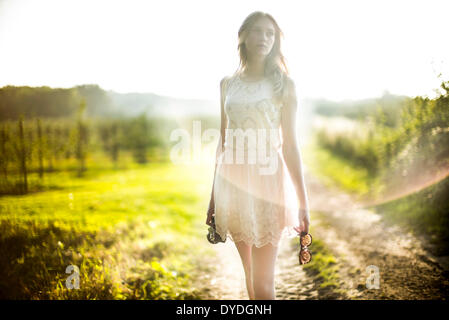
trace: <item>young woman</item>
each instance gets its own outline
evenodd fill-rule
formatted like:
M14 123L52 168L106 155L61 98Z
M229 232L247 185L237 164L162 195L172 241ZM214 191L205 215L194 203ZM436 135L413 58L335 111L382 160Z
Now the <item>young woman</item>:
M212 226L212 216L214 216L216 230L223 239L229 238L235 243L243 264L248 294L250 299L275 299L274 279L275 263L280 240L282 236L293 237L303 231L308 232L310 223L308 203L299 149L296 139L296 118L297 104L295 84L289 76L281 50L281 38L283 34L273 17L269 14L257 11L246 18L238 32L240 61L239 67L233 75L224 77L220 82L221 96L221 137L218 144L213 188L207 216L206 224ZM253 132L266 131L265 135L257 135L257 139L264 139L262 143L247 139L247 143L242 146L234 143L234 136L238 138L239 129ZM269 169L254 159L260 160L260 151L270 154ZM246 157L243 162L234 159L234 154L244 151ZM250 150L257 151L257 156L251 155Z

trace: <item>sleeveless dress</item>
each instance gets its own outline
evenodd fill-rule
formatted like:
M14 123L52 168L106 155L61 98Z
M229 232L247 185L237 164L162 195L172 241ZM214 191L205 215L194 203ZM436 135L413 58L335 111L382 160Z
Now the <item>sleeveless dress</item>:
M280 123L282 104L276 105L273 99L273 86L269 79L265 78L261 80L252 82L241 79L240 75L237 73L228 78L224 100L224 109L227 119L224 149L218 152L214 183L215 221L216 230L223 239L228 238L234 242L243 241L247 244L261 247L269 243L277 247L282 237L292 238L299 234L292 228L299 225L298 212L298 201L296 192L283 158Z

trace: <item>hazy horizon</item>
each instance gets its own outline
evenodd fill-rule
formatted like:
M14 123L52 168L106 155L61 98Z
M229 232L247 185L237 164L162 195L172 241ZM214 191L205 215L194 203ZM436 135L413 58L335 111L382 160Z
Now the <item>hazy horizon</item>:
M292 77L295 81L300 99L324 99L336 101L366 99L382 96L385 91L395 95L427 95L431 97L440 84L437 74L441 72L447 79L449 62L442 60L449 55L449 45L443 40L445 35L444 15L449 5L443 1L379 1L373 2L339 1L290 2L248 1L243 2L177 1L154 2L144 1L52 1L0 0L0 87L11 85L45 86L67 88L85 84L98 84L102 89L119 93L149 93L176 98L217 101L219 94L219 81L225 75L231 74L238 67L237 32L246 15L258 9L272 14L284 32L283 51Z

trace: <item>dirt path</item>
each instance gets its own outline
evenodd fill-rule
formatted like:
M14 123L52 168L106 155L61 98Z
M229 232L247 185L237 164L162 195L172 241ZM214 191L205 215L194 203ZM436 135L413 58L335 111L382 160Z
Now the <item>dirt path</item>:
M308 175L307 180L310 191L311 205L319 213L316 219L320 226L315 232L339 258L343 266L343 277L347 279L347 287L353 299L447 299L449 287L447 257L437 257L430 252L431 247L424 238L419 239L396 226L387 225L378 214L363 208L362 204L357 204L347 194L324 187L317 178ZM367 289L365 284L368 273L366 268L371 265L378 266L380 278L379 289Z
M213 245L208 243L215 252L215 256L209 256L202 261L203 269L205 264L210 272L200 274L196 280L195 285L202 294L202 299L225 300L231 300L235 299L240 300L247 300L248 298L246 291L243 268L236 248L233 242L228 240L224 243L220 243Z
M311 231L315 239L321 239L336 258L339 269L340 284L338 290L320 290L317 279L310 275L298 264L296 247L284 239L281 244L276 264L276 299L288 300L321 299L447 299L449 284L447 257L437 257L432 255L424 239L419 239L395 226L387 226L378 214L364 209L347 194L325 186L315 177L306 173L306 181L308 188L311 213ZM242 265L234 243L228 242L212 246L218 255L210 262L212 272L201 275L199 282L204 294L204 299L248 299ZM366 280L369 275L368 266L377 266L379 273L379 289L367 289Z

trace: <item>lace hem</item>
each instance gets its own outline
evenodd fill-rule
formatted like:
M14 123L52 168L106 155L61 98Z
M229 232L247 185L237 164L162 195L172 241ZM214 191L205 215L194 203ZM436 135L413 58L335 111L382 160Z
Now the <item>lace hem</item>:
M279 233L273 232L271 231L262 237L256 238L256 235L249 235L245 233L241 232L236 233L235 232L233 236L229 230L224 231L217 228L217 232L221 237L223 239L228 239L235 243L241 241L250 246L254 245L259 248L268 244L269 243L277 248L282 238L288 238L290 239L298 236L298 233L293 228L293 226L287 226Z

